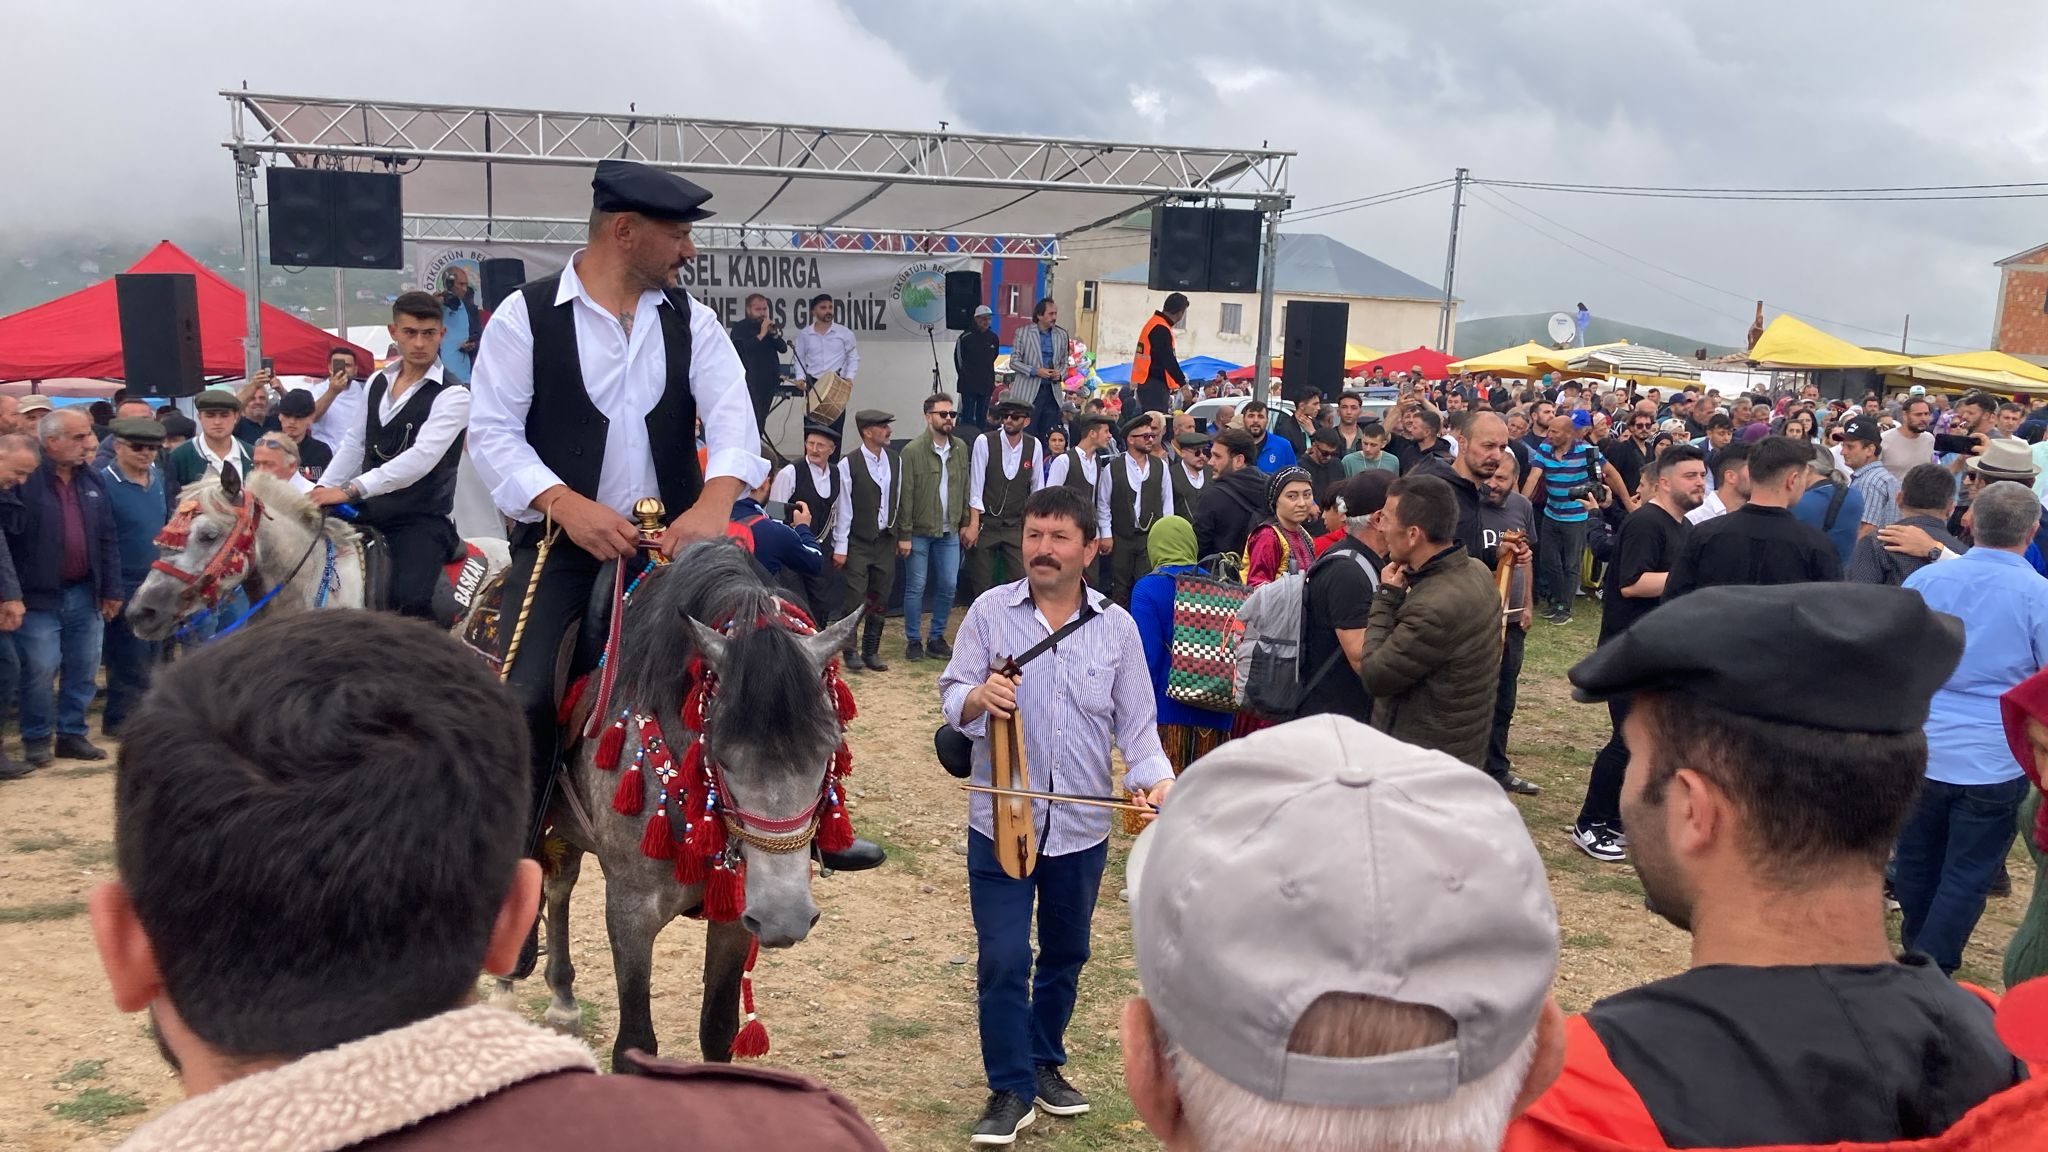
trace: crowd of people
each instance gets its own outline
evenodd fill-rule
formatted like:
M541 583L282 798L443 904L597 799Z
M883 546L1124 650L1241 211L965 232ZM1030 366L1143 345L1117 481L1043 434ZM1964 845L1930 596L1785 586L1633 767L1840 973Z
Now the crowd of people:
M351 387L276 396L268 378L201 395L196 423L160 466L171 415L110 412L106 466L89 415L0 405L1 624L15 631L28 754L98 755L83 730L103 635L183 487L229 467L301 477L309 499L366 512L411 566L437 554L462 436L513 531L511 578L532 659L504 652L504 683L401 597L400 612L255 621L138 681L155 657L107 642L109 715L123 738L114 794L117 880L92 894L93 933L118 1007L150 1013L152 1032L191 1098L138 1130L135 1147L544 1145L566 1133L605 1148L666 1138L679 1115L769 1148L879 1148L847 1101L807 1077L625 1058L644 1078L597 1077L587 1049L473 1004L476 973L524 974L542 871L534 857L561 751L555 660L611 562L642 549L634 502L658 492L668 512L657 548L735 535L818 621L869 612L842 668L880 671L890 587L904 568L904 656L942 660L935 701L980 786L994 780L994 723L1013 724L1031 766L1033 866L1014 869L989 795L969 798L966 867L987 1101L971 1142L1004 1147L1039 1118L1090 1112L1065 1046L1107 865L1115 768L1143 832L1125 872L1140 992L1122 1016L1125 1085L1143 1123L1170 1149L1577 1151L1968 1139L1951 1147L2020 1147L2048 1111L2048 1010L2024 986L2048 967L2040 892L2006 957L2007 1001L1952 979L2016 833L2048 852L2041 758L2048 755L2048 603L2037 418L1978 394L1841 401L1407 373L1384 420L1367 419L1356 393L1246 403L1197 428L1171 343L1186 298L1170 297L1139 337L1143 364L1120 411L1060 409L1062 342L1050 301L1016 337L1006 392L931 394L905 447L885 410L807 425L802 458L773 470L762 457L754 363L734 332L673 288L709 194L672 174L611 160L598 167L590 245L481 320L468 383L445 375L446 302L397 299L394 364L373 378L317 477L311 429ZM1539 792L1507 756L1526 634L1538 618L1564 625L1597 602L1600 644L1569 673L1578 700L1607 706L1612 735L1594 759L1571 842L1596 861L1633 863L1651 911L1692 936L1689 970L1563 1016L1551 995L1560 938L1542 858L1511 798ZM1245 645L1287 655L1256 697L1203 708L1176 692L1186 582L1249 608ZM751 315L756 358L789 351L845 379L859 364L825 297L792 341ZM1902 955L1887 936L1887 899L1902 906ZM985 338L955 354L976 374Z

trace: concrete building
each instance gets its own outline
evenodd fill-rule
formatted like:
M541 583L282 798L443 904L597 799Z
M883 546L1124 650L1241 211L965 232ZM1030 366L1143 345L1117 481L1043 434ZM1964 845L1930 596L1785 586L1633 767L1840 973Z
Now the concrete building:
M1991 348L2048 367L2048 243L1998 261L2001 280Z
M1340 301L1349 304L1347 342L1389 352L1436 344L1442 290L1322 234L1282 234L1276 260L1272 355L1281 356L1287 300ZM1072 333L1096 352L1102 367L1131 360L1140 328L1168 293L1147 290L1147 233L1138 227L1103 229L1078 240L1058 267L1057 295ZM1174 338L1181 358L1204 355L1244 364L1254 359L1259 299L1256 294L1192 293L1189 313Z

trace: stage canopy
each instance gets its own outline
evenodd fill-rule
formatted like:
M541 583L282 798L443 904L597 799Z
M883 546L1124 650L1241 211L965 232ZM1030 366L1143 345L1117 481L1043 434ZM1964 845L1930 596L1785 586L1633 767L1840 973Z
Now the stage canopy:
M1570 370L1620 376L1653 376L1669 378L1698 377L1700 362L1678 357L1662 350L1640 345L1625 345L1582 350L1565 364Z
M1911 358L1903 354L1875 352L1827 334L1788 314L1780 314L1771 321L1749 352L1750 362L1778 368L1816 370L1841 369L1894 369L1911 362Z
M1916 358L1894 374L1926 382L1934 382L1959 386L1987 388L1995 391L2039 394L2048 391L2048 370L2002 352L1994 351L1977 351Z
M1442 379L1450 374L1451 356L1429 348L1419 346L1408 351L1383 355L1360 366L1361 373L1368 373L1375 368L1382 368L1389 373L1407 372L1418 366L1422 369L1424 377L1431 380Z
M34 380L76 377L123 379L125 375L115 281L109 280L0 319L0 380ZM183 273L195 277L203 372L210 377L243 377L245 367L243 338L247 330L244 293L167 241L160 243L126 271L133 273ZM326 377L329 351L340 343L333 335L267 304L262 313L262 354L273 358L278 375ZM359 374L366 376L376 368L371 353L352 344Z

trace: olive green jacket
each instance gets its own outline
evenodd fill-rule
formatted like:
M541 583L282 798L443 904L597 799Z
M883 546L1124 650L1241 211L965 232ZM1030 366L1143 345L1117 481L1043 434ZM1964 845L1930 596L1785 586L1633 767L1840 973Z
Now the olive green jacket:
M932 435L928 429L907 444L898 458L905 477L900 491L899 530L906 537L956 534L968 523L969 511L967 502L972 441L959 436L950 436L948 453L943 463L935 449ZM943 510L939 503L940 476L943 467L947 497Z

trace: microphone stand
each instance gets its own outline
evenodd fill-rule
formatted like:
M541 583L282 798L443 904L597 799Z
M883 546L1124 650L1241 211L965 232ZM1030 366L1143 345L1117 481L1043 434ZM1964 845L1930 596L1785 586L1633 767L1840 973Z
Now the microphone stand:
M929 345L930 343L933 364L931 390L934 395L943 391L941 372L936 352L935 331L934 326L926 325Z

